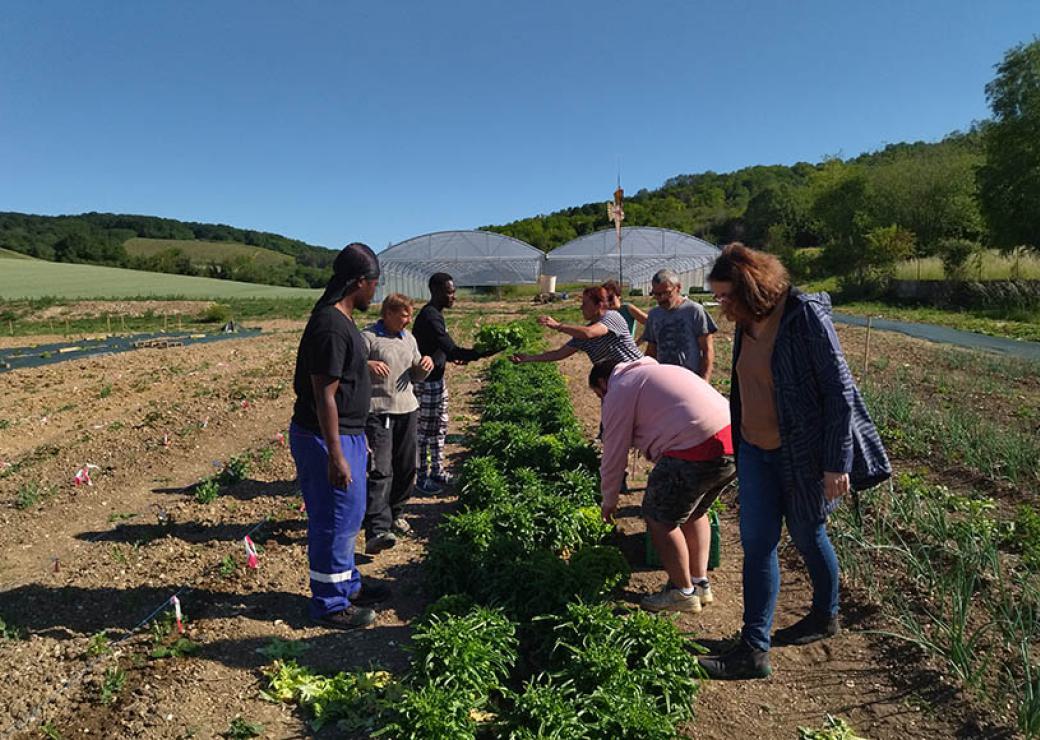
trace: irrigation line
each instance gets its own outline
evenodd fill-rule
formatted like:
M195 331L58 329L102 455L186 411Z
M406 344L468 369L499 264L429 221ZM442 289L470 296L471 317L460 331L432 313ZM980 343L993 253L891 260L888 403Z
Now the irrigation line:
M66 678L58 689L48 695L35 706L24 720L19 720L4 730L0 738L12 737L16 733L26 730L40 718L45 707L59 698L70 688L75 685L102 660L109 656L99 655L90 660L80 671ZM184 585L158 605L142 620L121 638L109 646L114 648L126 642L156 617L171 606L173 598L192 592L199 582L213 571L220 565L212 564L196 576L191 583ZM240 539L251 535L271 520L271 516L267 515L248 530Z

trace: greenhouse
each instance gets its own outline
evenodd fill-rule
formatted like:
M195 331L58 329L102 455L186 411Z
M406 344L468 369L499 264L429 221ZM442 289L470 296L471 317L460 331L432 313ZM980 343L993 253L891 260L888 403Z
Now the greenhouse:
M659 270L667 268L677 273L684 287L702 287L708 270L719 254L719 248L703 240L674 230L652 227L626 227L621 230L621 251L619 256L616 232L612 228L577 238L548 253L542 269L545 274L556 276L558 283L596 283L621 277L623 283L648 294L652 276Z
M453 276L457 287L478 287L537 283L544 257L541 251L520 240L489 231L442 231L415 237L389 247L378 255L382 271L380 290L382 294L397 292L420 298L428 295L427 283L430 276L437 272L447 272Z

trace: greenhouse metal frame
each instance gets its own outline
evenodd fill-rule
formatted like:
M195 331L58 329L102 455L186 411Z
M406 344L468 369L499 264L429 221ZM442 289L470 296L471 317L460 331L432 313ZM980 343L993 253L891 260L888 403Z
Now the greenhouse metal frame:
M411 238L388 248L378 255L382 272L380 283L380 295L398 292L417 298L428 297L428 278L436 272L445 272L452 275L458 288L472 287L532 284L538 282L545 254L523 241L494 232L474 231L441 231Z
M623 227L621 231L621 252L619 256L616 230L607 229L577 238L548 253L542 268L544 274L556 276L559 283L598 283L621 276L623 283L649 294L652 276L661 269L669 269L678 274L684 288L692 287L701 288L704 284L707 271L719 254L719 248L699 238L674 230L655 227Z

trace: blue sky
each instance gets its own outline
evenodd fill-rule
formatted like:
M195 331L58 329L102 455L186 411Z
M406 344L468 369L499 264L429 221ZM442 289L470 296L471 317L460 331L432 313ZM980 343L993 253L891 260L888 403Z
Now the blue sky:
M858 154L897 141L939 138L989 115L983 89L1007 49L1040 33L1040 3L1035 0L876 0L870 3L823 0L628 2L563 0L428 2L118 1L106 2L11 0L0 15L0 209L49 214L101 211L149 214L271 231L334 248L358 239L378 248L432 230L472 228L611 197L619 162L626 192L657 187L676 174Z

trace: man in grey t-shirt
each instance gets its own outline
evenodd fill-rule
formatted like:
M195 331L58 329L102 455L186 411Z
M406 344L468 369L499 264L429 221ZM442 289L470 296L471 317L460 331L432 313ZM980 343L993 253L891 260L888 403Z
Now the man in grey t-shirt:
M678 275L669 270L661 270L652 277L652 293L659 306L649 312L643 337L647 342L646 356L654 357L662 364L682 365L710 382L714 359L713 333L718 330L716 324L699 303L690 300L683 295Z

